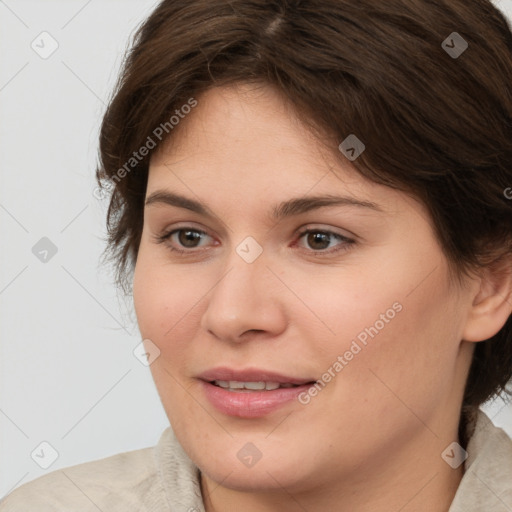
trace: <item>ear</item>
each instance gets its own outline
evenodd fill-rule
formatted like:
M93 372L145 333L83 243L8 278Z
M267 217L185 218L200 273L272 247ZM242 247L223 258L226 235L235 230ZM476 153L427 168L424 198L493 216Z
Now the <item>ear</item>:
M466 341L477 342L486 340L498 333L512 313L512 257L506 259L480 270L476 290L463 333L462 339Z

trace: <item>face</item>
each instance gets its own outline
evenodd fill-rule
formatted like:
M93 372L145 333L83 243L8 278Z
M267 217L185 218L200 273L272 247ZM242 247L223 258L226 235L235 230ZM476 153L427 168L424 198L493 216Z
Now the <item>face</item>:
M435 446L447 424L454 431L469 358L463 359L460 341L469 299L449 281L447 261L438 244L425 208L406 194L371 182L359 175L337 148L330 152L306 131L273 88L240 86L213 89L197 98L198 104L178 125L172 139L151 158L142 236L134 278L134 301L139 327L150 351L161 351L150 367L162 402L180 444L207 477L232 489L271 489L281 484L293 492L377 471L393 458L411 466L417 462L417 449ZM438 455L447 443L434 447Z

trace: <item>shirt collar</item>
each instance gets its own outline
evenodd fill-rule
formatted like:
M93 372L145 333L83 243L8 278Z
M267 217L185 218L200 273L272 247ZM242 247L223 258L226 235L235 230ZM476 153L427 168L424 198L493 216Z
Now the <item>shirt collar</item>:
M502 512L512 512L512 441L502 429L495 426L485 413L479 410L477 414L475 425L467 447L467 458L464 464L464 474L450 508L448 512L479 512L483 511Z

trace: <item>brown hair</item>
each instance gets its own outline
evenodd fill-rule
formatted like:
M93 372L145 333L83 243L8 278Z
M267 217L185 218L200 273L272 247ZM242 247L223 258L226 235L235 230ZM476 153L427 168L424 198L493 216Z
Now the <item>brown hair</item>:
M512 186L512 33L504 15L488 0L322 0L163 0L136 32L117 85L103 120L100 138L100 164L96 173L99 186L115 183L107 212L108 245L104 255L115 263L117 284L128 294L131 290L131 279L141 237L149 159L153 149L135 159L133 152L158 140L155 133L172 138L173 120L185 105L211 87L240 82L262 82L276 86L323 143L335 148L351 134L355 134L367 148L352 164L361 174L376 182L408 192L421 200L428 208L446 256L458 276L512 254L512 203L503 192ZM472 410L504 388L512 375L512 315L500 332L485 343L477 343L464 397L463 410ZM461 55L464 42L470 45Z

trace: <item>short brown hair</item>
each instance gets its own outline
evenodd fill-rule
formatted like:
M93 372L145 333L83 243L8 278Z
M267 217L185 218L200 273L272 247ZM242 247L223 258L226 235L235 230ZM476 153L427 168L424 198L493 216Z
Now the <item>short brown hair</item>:
M171 115L210 87L245 82L262 82L273 85L290 101L302 119L333 151L350 134L355 134L367 148L352 165L363 175L376 182L408 192L421 200L430 212L441 246L458 275L512 254L512 203L503 192L512 187L512 33L505 16L488 0L317 0L163 0L137 31L103 121L100 138L100 164L96 173L99 185L115 182L107 213L108 245L104 254L116 264L117 282L128 294L142 232L144 203L150 153L133 161L133 152L145 145L157 127L166 127L166 137L172 137ZM512 374L512 315L498 334L476 347L463 402L465 408L474 408L504 389ZM463 53L453 55L448 48L463 49L469 45Z

